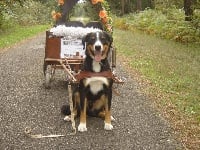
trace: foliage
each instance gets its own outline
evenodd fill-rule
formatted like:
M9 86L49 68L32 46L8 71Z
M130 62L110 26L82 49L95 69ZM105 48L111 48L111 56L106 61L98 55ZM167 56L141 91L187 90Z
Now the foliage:
M45 30L50 26L48 25L40 25L24 26L26 27L22 26L17 25L17 26L14 27L10 30L5 33L7 34L2 34L0 38L0 49L14 45L16 43L35 35L36 34L41 32Z
M5 19L8 19L7 16L4 15L9 14L12 12L12 7L15 7L16 4L18 4L22 5L24 1L25 0L8 0L6 1L0 1L0 29L5 26L6 23L7 25L7 20Z
M120 14L121 10L121 5L120 0L119 1L107 0L109 4L112 11L112 13L119 14Z
M196 9L194 12L193 17L191 22L193 26L197 29L200 29L200 9Z
M13 27L17 24L22 25L26 25L41 24L45 24L50 23L51 19L50 18L50 13L54 0L47 1L49 2L44 4L43 4L37 1L29 0L30 1L17 0L19 1L14 1L10 0L11 1L0 1L0 10L1 8L0 15L0 33L5 32L5 30L7 30Z
M25 25L30 24L28 25L37 24L44 24L49 21L50 21L48 12L50 12L50 9L44 5L41 4L41 3L33 1L26 1L25 3L24 1L23 7L18 6L18 7L13 8L13 16L17 21L18 23L22 25Z
M125 26L129 28L136 28L149 34L155 34L167 39L174 40L176 41L185 43L192 42L200 43L200 27L199 29L200 21L200 16L199 12L195 14L195 18L193 22L188 22L184 21L184 12L182 9L168 8L165 14L163 12L159 10L155 10L147 9L137 14L131 14L123 18L126 19L126 23L123 25L117 27L124 28L123 26ZM117 25L118 19L115 20L115 25Z
M141 9L143 10L147 8L155 8L159 10L164 10L168 8L174 7L175 6L177 8L183 8L183 0L152 0L140 0L141 2ZM137 10L137 1L139 0L123 0L125 5L124 7L125 11L125 15L126 14L138 11ZM122 2L121 0L117 1L109 0L108 1L111 7L113 13L115 13L115 15L121 15L122 13ZM198 1L200 0L195 0Z
M155 8L161 10L162 10L176 6L174 7L178 8L183 8L183 0L180 1L180 0L179 1L175 0L156 0L154 1L155 5Z

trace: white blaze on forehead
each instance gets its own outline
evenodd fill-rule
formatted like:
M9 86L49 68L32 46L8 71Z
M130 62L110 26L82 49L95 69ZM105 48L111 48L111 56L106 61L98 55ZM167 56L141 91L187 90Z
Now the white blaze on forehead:
M102 43L100 39L100 32L96 32L96 40L94 44L94 49L95 51L95 46L101 46L101 52L103 48L103 47Z

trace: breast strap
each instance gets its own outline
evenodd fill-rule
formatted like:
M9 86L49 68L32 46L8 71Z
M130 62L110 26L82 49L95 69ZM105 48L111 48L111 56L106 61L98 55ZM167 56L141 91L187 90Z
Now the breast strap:
M114 79L114 76L112 72L110 71L95 72L85 71L81 71L80 73L75 76L75 78L79 81L86 78L97 77L103 77L107 78Z

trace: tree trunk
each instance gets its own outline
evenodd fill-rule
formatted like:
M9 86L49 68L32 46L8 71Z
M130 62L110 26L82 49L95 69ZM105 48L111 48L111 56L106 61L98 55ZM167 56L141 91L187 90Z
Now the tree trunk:
M192 0L184 0L184 4L185 16L185 21L191 21L192 19L193 12L192 5Z
M142 9L142 0L137 0L136 3L136 7L137 11L141 11Z
M130 0L126 0L127 10L126 14L127 13L130 13L131 11L131 1Z
M148 5L152 10L154 7L154 0L148 0Z
M125 12L125 0L121 0L121 12L123 16Z

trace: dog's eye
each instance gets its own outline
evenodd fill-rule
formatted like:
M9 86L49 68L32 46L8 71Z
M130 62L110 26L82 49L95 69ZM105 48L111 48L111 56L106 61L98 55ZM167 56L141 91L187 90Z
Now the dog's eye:
M105 37L101 37L101 41L104 42L106 42L106 38Z
M91 41L95 41L95 37L91 37L90 39Z

